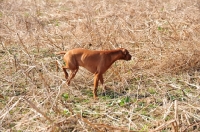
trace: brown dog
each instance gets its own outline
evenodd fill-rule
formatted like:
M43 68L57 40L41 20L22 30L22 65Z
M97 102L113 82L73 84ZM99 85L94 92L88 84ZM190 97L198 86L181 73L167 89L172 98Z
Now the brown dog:
M85 49L77 48L78 49L73 49L67 52L66 51L62 51L55 54L65 54L63 59L64 59L66 66L63 66L63 70L65 74L65 77L68 81L68 85L69 85L71 80L76 74L79 68L79 66L81 66L85 68L89 71L95 74L94 81L94 86L93 95L95 100L97 97L97 90L99 79L103 86L103 78L102 74L105 73L108 68L117 60L131 60L131 56L132 57L126 49L122 48L121 48L114 50L98 51L94 51ZM66 68L67 69L71 70L71 73L69 79L68 78L68 73L66 72Z

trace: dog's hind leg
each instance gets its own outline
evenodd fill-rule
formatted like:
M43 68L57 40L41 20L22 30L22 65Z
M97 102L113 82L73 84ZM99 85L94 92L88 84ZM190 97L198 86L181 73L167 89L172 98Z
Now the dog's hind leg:
M78 70L78 68L74 70L71 70L70 76L67 83L68 83L69 86L71 80L71 78L72 80L75 76Z
M63 72L64 70L66 81L68 78L68 74L66 70L67 69L69 69L64 66L63 67Z

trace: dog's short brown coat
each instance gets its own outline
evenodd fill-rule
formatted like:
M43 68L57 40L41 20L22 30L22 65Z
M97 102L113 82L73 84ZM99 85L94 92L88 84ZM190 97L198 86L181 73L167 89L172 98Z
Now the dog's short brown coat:
M89 71L95 74L94 81L94 86L93 95L95 100L97 97L97 90L99 79L102 84L104 83L102 74L105 73L108 68L117 60L131 60L131 56L132 57L129 53L127 49L121 48L113 50L97 51L90 50L80 48L74 49L67 51L62 51L55 54L65 54L63 59L64 59L66 65L62 67L65 74L65 77L68 81L68 85L69 85L71 80L76 74L79 68L79 66L81 66L85 68ZM71 70L71 74L70 75L68 79L68 74L66 70L67 69Z

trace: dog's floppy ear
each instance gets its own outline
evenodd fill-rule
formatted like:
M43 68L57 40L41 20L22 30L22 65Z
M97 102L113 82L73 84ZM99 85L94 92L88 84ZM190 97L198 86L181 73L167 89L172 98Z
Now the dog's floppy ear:
M122 47L122 51L125 56L127 54L127 50L123 48Z

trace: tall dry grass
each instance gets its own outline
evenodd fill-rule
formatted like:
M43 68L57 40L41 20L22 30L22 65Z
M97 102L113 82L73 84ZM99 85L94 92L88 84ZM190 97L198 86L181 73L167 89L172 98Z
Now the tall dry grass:
M0 74L0 130L3 131L176 131L199 131L199 105L200 94L199 89L200 45L199 41L200 29L200 0L150 0L142 1L136 0L132 1L106 0L101 1L83 0L66 1L62 0L48 0L44 1L36 0L29 0L25 1L21 0L0 0L0 63L1 67ZM67 50L78 47L96 50L103 49L114 49L120 47L124 47L128 49L133 56L133 60L126 62L120 61L114 64L104 76L106 85L110 90L104 92L99 88L100 99L96 102L92 100L91 91L93 81L92 75L83 69L80 69L71 86L66 85L62 71L60 69L63 63L61 58L52 54L56 51Z

